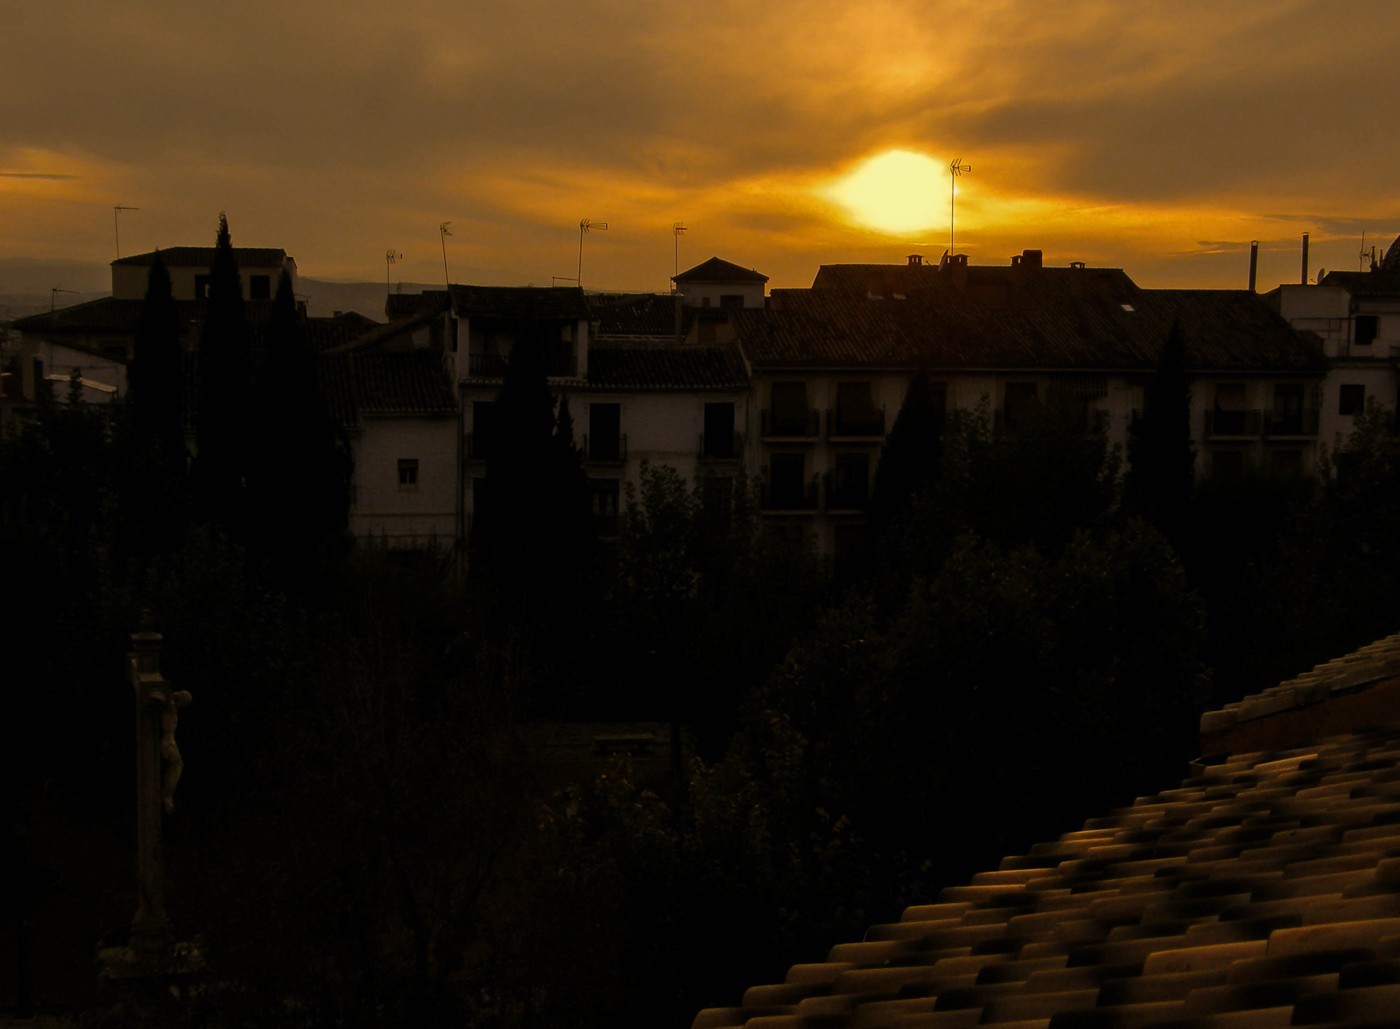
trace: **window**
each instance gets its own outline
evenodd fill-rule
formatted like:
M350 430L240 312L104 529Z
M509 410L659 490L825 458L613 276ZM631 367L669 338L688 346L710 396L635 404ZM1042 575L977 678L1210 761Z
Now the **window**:
M419 460L414 458L408 459L399 459L397 463L398 473L398 489L402 492L417 492L418 482Z
M1273 452L1271 456L1271 470L1274 476L1283 479L1296 479L1302 476L1302 451L1294 449L1281 449Z
M620 403L591 403L589 407L589 431L585 441L588 460L596 461L617 461L622 459L622 440L620 432Z
M1277 434L1301 434L1304 430L1304 386L1299 383L1281 383L1274 386L1274 408L1271 419L1270 431Z
M720 295L720 305L721 309L740 309L744 307L744 297L741 295L730 295Z
M1365 406L1365 384L1341 384L1340 389L1338 414L1344 416L1361 414Z
M1211 414L1213 431L1220 435L1247 435L1250 427L1250 418L1246 406L1246 388L1244 383L1226 383L1215 384L1214 410Z
M884 435L884 421L883 412L876 409L873 399L871 382L865 381L851 382L837 382L837 404L834 430L839 435Z
M780 508L802 508L808 506L808 494L805 476L805 455L800 451L772 453L770 460L769 495L772 506Z
M1378 316L1372 315L1359 315L1355 317L1354 341L1357 346L1370 346L1378 336L1379 320Z
M870 455L862 452L852 453L838 453L835 457L834 473L831 478L827 506L833 508L864 508L869 498L869 483Z
M271 300L271 280L269 275L251 275L249 281L249 299L254 300Z
M1007 428L1022 428L1033 419L1039 408L1038 387L1035 382L1007 382L1004 389L1004 423Z
M209 288L211 276L207 274L195 276L195 287L194 294L196 299L207 299L209 292Z
M722 460L736 458L735 419L735 406L731 401L720 403L705 403L704 408L704 426L701 451L703 458Z
M774 381L771 386L771 405L770 432L775 435L794 436L815 435L815 427L811 425L810 410L808 405L806 383L801 381Z

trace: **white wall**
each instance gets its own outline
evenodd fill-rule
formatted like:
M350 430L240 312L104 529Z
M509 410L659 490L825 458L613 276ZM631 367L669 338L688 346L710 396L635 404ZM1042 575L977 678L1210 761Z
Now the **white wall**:
M457 426L456 417L364 417L358 438L354 442L354 502L351 513L351 531L357 537L384 537L391 546L424 545L434 538L443 545L451 545L455 536L458 480L456 472ZM401 490L399 482L399 460L415 458L418 462L417 488Z

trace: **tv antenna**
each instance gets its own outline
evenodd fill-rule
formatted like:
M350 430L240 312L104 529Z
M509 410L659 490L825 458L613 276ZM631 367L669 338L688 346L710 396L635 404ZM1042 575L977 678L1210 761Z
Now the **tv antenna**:
M686 226L681 222L675 222L672 228L674 239L674 260L673 283L673 292L675 291L674 280L679 272L679 242L681 235L687 231Z
M403 254L391 248L385 251L386 271L386 296L390 289L390 267L403 258Z
M66 289L56 286L51 288L51 314L55 312L57 295L61 293L66 294L79 294L78 290Z
M453 234L450 228L451 221L440 222L439 231L443 257L445 283L450 293L450 273L449 275L445 239Z
M126 211L140 211L139 207L127 206L120 203L114 206L114 232L116 252L117 259L120 259L119 218L121 212Z
M580 219L579 226L580 233L579 240L578 275L577 281L581 289L581 277L584 237L592 230L606 231L608 227L608 222L594 222L587 218Z
M950 176L950 242L949 251L950 255L955 253L954 240L955 208L956 182L963 173L969 173L973 170L970 165L963 165L961 159L953 159L949 166Z

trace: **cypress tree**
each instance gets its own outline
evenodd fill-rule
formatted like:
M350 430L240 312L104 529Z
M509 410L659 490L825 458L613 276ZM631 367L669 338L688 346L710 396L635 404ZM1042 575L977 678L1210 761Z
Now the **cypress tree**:
M255 399L248 468L249 532L258 550L285 571L284 579L295 579L310 560L343 533L348 519L348 454L321 389L318 358L306 337L289 273L282 271L271 309L254 394Z
M934 402L927 374L921 369L911 378L894 424L882 447L875 475L869 510L869 523L876 540L882 538L896 518L909 507L913 500L928 489L937 478L941 462L944 410Z
M136 447L142 449L156 447L172 472L183 475L185 461L183 357L179 340L179 314L173 297L170 275L163 259L157 250L148 275L148 283L134 341L133 359L130 368L127 400Z
M199 345L198 364L197 452L191 473L200 512L206 520L223 525L236 537L243 535L244 491L252 371L250 335L237 262L233 252L226 216L221 213Z
M1130 501L1136 512L1150 522L1170 540L1180 545L1194 484L1195 455L1190 433L1190 387L1185 368L1185 341L1179 322L1174 322L1168 334L1155 372L1147 387L1143 414L1131 426L1128 449L1130 464L1127 486Z

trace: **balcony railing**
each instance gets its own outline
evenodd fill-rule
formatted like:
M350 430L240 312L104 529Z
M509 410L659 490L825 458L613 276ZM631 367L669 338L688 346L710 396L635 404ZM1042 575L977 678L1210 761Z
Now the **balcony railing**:
M592 437L588 434L583 435L583 448L586 461L597 464L621 464L626 462L628 451L627 435L625 433L603 437Z
M761 413L761 432L766 437L797 438L818 438L820 433L820 412L814 408L799 414L784 414L776 417L772 409L763 409Z
M869 483L863 479L840 476L837 472L828 471L824 476L825 495L824 510L829 511L865 511L869 502Z
M765 481L762 485L760 499L760 507L766 511L815 511L818 506L818 477L814 475L811 479L800 483L779 484L776 488L771 482Z
M1205 434L1206 438L1217 437L1258 437L1262 430L1263 411L1255 410L1230 410L1212 409L1206 411Z
M742 434L737 432L726 434L700 434L699 440L698 457L699 461L729 461L738 460L742 457L744 443Z
M878 411L860 416L842 412L840 408L828 409L826 415L827 433L829 437L836 438L868 437L883 438L885 434L885 410L882 406Z
M1282 411L1272 410L1265 413L1264 424L1264 435L1269 437L1290 436L1316 436L1319 428L1319 412L1315 409L1302 409L1304 410Z

